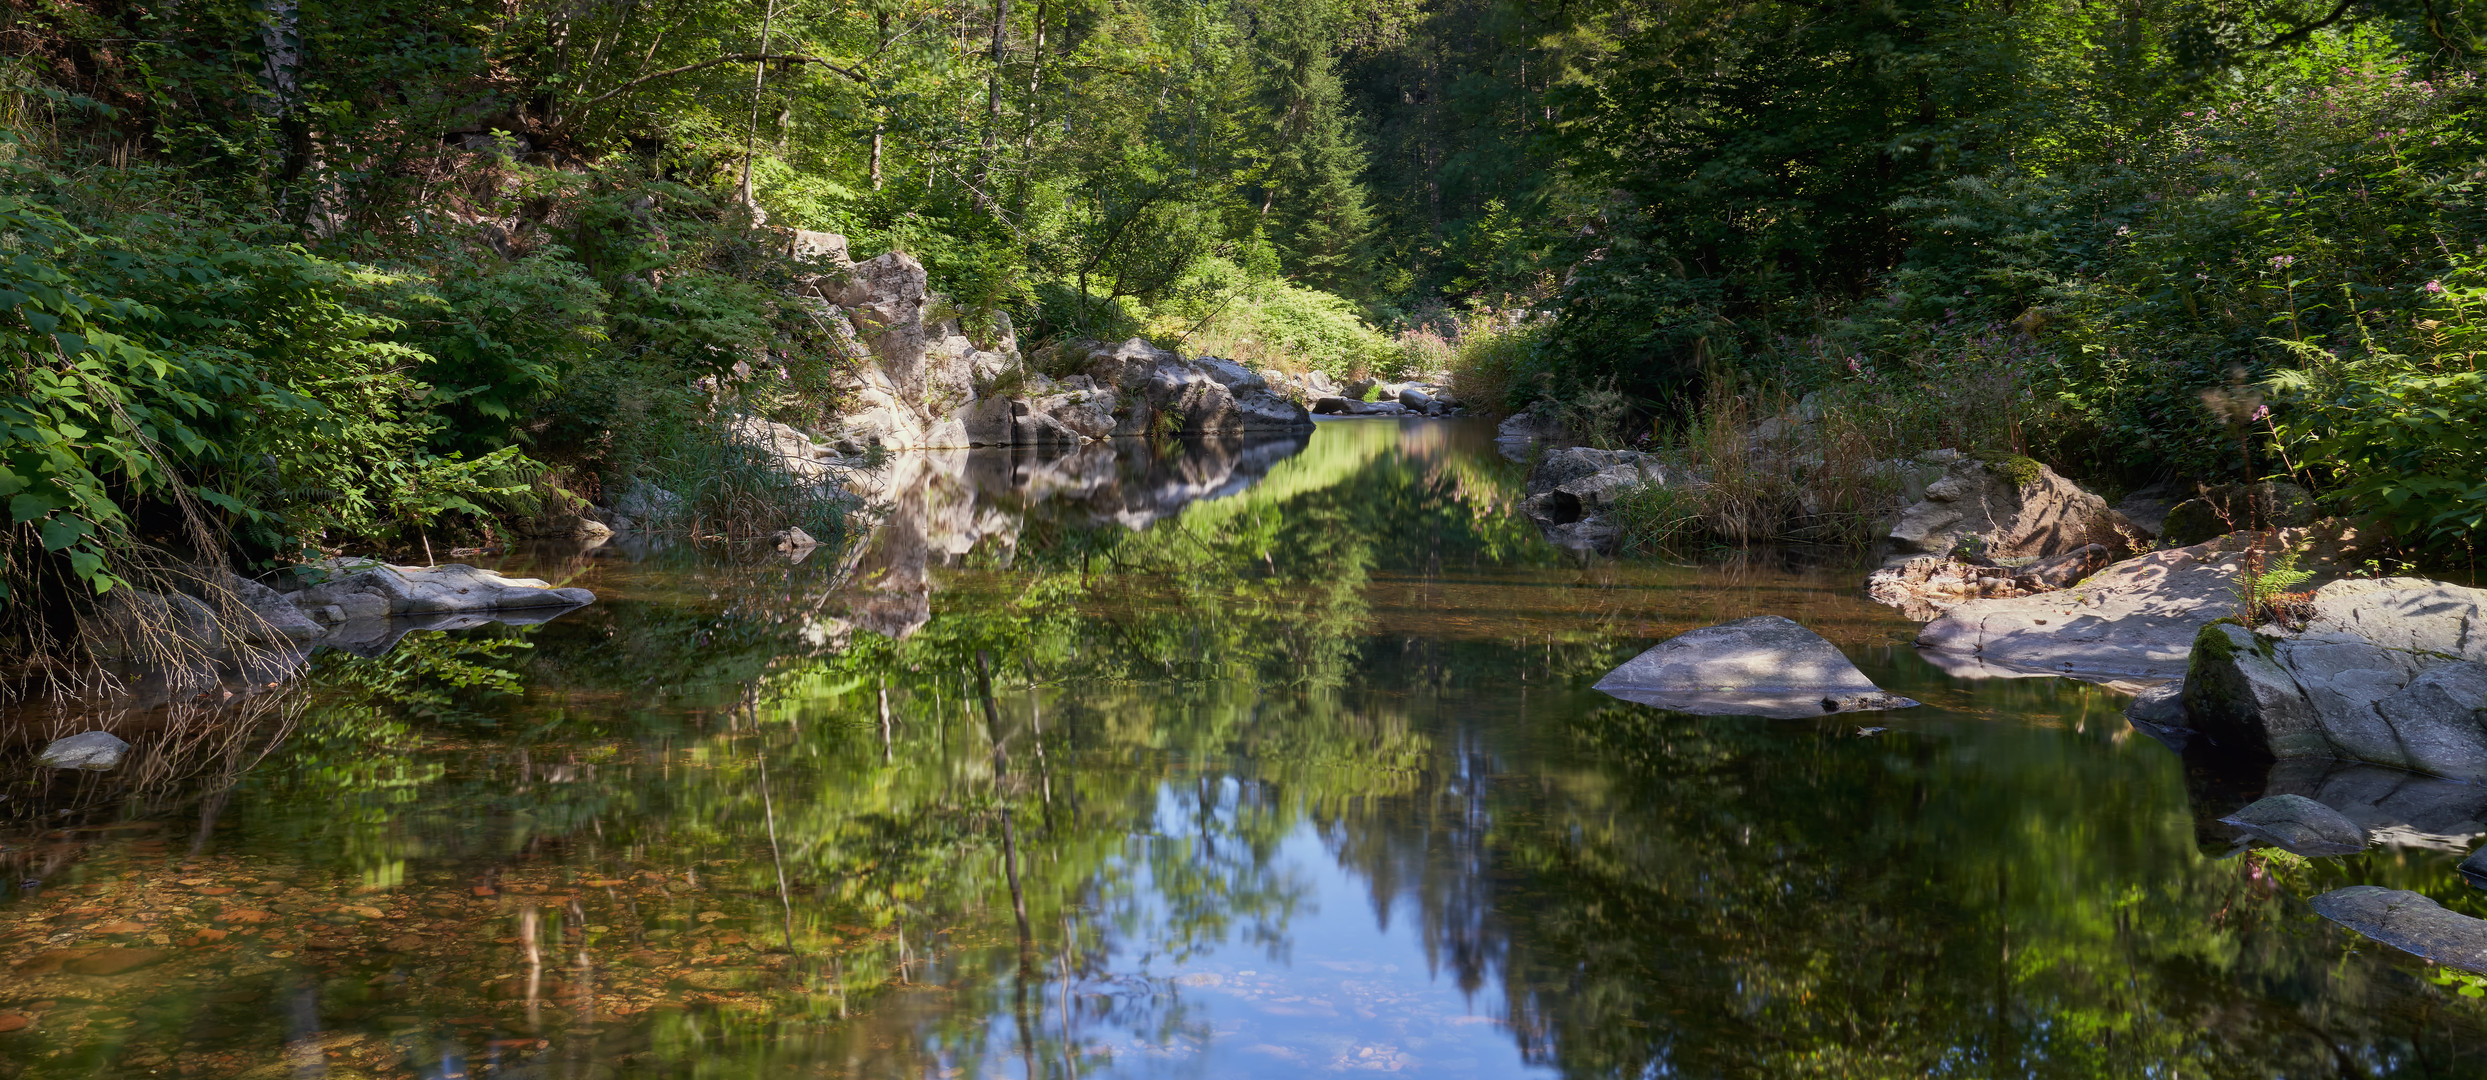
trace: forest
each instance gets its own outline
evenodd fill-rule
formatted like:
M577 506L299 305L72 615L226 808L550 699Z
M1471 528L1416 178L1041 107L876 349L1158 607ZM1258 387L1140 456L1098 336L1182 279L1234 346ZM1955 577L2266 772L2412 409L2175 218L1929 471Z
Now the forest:
M1827 448L1864 463L1934 448L2037 459L2110 493L2155 483L2291 479L2428 561L2465 562L2487 511L2487 385L2476 369L2487 288L2477 20L2455 0L2129 0L1570 0L1018 0L505 0L8 0L0 75L0 331L10 360L0 398L0 490L11 516L0 581L0 652L38 658L72 647L99 597L220 563L247 574L347 549L419 555L521 535L636 483L741 476L742 523L837 534L845 507L770 488L766 462L722 426L733 415L814 427L842 409L842 347L789 289L812 273L789 230L836 231L859 256L905 250L970 324L1013 326L1032 365L1069 343L1143 337L1169 349L1351 379L1437 373L1477 408L1558 414L1592 442L1713 453L1752 420L1801 408L1821 422L1821 468L1754 485L1872 485Z

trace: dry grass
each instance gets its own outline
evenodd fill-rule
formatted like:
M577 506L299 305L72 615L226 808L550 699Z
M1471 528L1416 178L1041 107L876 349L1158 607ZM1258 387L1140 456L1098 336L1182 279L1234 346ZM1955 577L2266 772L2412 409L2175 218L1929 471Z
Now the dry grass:
M1663 442L1669 453L1703 481L1686 496L1701 535L1736 546L1776 541L1862 545L1872 543L1905 500L1904 470L1927 451L1949 448L1980 457L2020 452L2022 431L2032 411L2025 388L2008 368L1901 385L1858 379L1835 383L1802 399L1774 386L1741 386L1725 376L1712 378L1693 413Z

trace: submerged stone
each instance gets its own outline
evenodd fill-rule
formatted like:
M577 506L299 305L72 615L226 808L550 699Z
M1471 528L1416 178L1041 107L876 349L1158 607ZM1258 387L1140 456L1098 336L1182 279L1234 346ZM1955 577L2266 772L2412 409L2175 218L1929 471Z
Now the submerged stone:
M2372 886L2351 886L2320 895L2311 902L2317 913L2362 935L2437 964L2487 974L2487 921L2452 912L2419 893Z
M129 744L115 736L103 731L90 731L57 740L48 745L36 761L37 765L51 768L108 771L119 765L129 749Z
M1711 715L1749 715L1784 718L1913 707L1918 702L1882 691L1823 637L1782 616L1759 616L1688 632L1654 646L1607 674L1594 688L1621 699L1682 712Z
M2466 881L2475 887L2487 888L2487 846L2469 854L2457 868Z
M2351 854L2364 849L2369 839L2364 829L2340 812L2313 799L2293 793L2265 797L2220 820L2301 856L2319 857Z

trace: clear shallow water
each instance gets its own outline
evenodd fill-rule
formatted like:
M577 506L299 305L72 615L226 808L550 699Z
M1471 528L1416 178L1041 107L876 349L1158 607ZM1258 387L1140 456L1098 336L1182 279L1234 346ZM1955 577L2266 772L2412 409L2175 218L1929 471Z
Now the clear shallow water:
M1509 512L1519 479L1479 425L1342 421L1294 443L1156 453L1136 444L1051 462L999 452L911 462L886 526L844 558L714 545L526 553L508 566L598 590L600 603L547 624L410 635L377 659L329 655L288 688L112 718L147 753L114 777L38 775L7 758L0 847L0 1077L167 1076L1273 1076L2487 1076L2487 1012L2407 957L2361 943L2310 914L2301 898L2352 881L2406 886L2487 915L2452 872L2470 823L2434 789L2395 847L2314 867L2233 854L2216 818L2277 780L2200 769L2125 726L2116 694L2059 680L1954 682L1906 647L1913 626L1861 597L1856 570L1763 554L1694 565L1566 561ZM1633 651L1685 629L1767 612L1811 625L1920 710L1804 721L1688 717L1615 702L1584 687ZM980 653L993 663L991 713L976 686Z

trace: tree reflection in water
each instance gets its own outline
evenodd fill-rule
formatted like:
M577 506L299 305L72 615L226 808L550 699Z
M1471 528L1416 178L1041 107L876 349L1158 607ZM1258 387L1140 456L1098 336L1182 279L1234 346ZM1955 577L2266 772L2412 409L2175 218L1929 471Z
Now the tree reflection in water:
M2346 880L2386 882L2466 904L2446 850L2400 847L2318 868L2206 849L2183 764L2122 725L2113 694L2055 681L1955 685L1908 654L1908 626L1856 595L1854 572L1761 555L1697 566L1566 562L1509 512L1518 477L1475 426L1360 421L1324 426L1305 446L1110 446L1047 461L997 451L893 464L881 530L843 558L677 545L538 555L526 570L595 587L603 601L548 625L412 635L378 659L328 657L288 708L251 707L291 729L262 762L140 792L109 777L12 786L6 857L43 883L8 899L15 984L0 1011L33 1021L0 1044L0 1076L82 1076L148 1067L190 1075L935 1075L1298 1074L1330 1068L1446 1074L1785 1076L2459 1075L2480 1070L2481 1007L2312 918L2299 897ZM1580 687L1653 639L1761 610L1790 615L1832 637L1886 686L1931 704L1873 724L1693 718L1615 703ZM157 954L123 975L78 974L109 946Z

